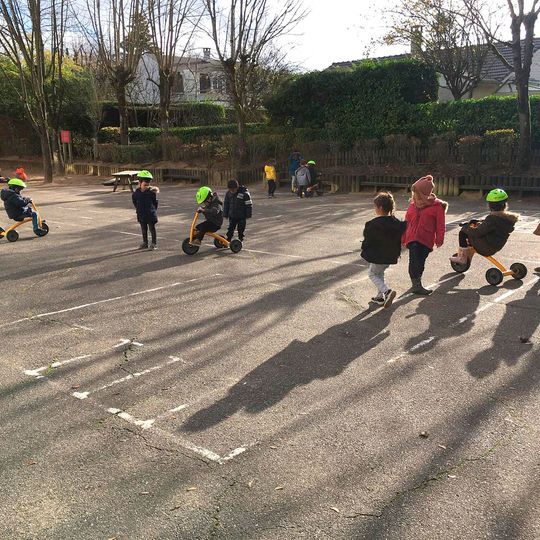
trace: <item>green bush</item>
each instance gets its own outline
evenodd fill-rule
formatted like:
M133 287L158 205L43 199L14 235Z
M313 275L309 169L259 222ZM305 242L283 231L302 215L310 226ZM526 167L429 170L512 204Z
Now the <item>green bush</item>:
M98 157L101 161L119 163L143 163L153 161L157 159L155 147L152 145L120 145L112 143L98 144Z
M478 135L470 135L461 138L457 141L458 155L462 162L470 167L473 172L476 172L482 159L482 149L484 141L483 137Z

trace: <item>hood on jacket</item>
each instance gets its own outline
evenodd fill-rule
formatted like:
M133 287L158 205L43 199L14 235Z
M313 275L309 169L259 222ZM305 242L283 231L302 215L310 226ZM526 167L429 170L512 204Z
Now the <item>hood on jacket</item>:
M151 191L157 194L158 194L160 190L159 189L157 186L150 186L149 191Z
M519 214L510 212L502 211L495 211L491 213L491 215L499 217L503 219L508 220L513 226L519 219Z
M10 187L9 187L2 189L0 193L0 197L2 201L6 201L10 199L11 197L16 196L22 196Z

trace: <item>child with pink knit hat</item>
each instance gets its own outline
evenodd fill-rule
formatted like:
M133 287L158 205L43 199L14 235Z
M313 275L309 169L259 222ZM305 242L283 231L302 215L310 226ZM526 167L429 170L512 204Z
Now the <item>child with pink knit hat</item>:
M422 280L426 259L433 249L434 245L441 247L444 241L445 227L445 214L448 204L444 201L439 200L433 192L434 186L433 178L430 174L416 181L412 186L412 199L406 213L405 220L407 224L407 228L402 238L402 244L409 249L409 273L412 283L412 292L422 295L429 295L432 291L423 287Z

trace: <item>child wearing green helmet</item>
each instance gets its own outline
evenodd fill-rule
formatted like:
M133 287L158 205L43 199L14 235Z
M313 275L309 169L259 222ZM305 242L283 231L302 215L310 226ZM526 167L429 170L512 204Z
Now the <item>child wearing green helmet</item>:
M157 249L157 240L156 225L158 221L157 211L158 205L157 193L160 193L158 188L150 185L153 178L152 174L146 170L142 170L137 175L138 183L138 187L132 195L132 201L136 211L137 219L141 227L142 236L143 242L140 244L139 249L148 249L153 250ZM150 230L151 236L151 245L148 244L148 229Z
M471 247L477 252L484 256L490 256L501 250L506 243L510 234L514 229L515 224L519 218L518 214L512 213L507 211L507 205L508 195L503 189L493 189L488 194L486 198L490 210L490 214L482 220L469 220L461 229L459 233L459 247L457 256L450 258L451 262L455 262L461 264L466 264L468 259L471 259L473 254Z
M222 206L223 204L216 192L212 192L208 186L203 186L196 192L196 200L199 205L197 212L202 213L207 220L196 225L197 234L193 238L191 243L194 245L200 245L204 235L208 232L216 232L221 228L223 221L223 213Z
M4 207L9 218L15 221L22 221L26 218L31 217L32 219L34 231L40 231L38 215L31 205L32 200L33 199L21 196L21 192L26 186L25 182L20 178L11 178L8 182L8 187L3 189L0 194L1 201L4 201Z

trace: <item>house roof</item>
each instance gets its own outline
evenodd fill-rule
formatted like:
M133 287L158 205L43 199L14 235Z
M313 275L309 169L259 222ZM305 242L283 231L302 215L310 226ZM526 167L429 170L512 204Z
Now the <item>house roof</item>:
M502 81L510 75L511 71L491 49L487 55L485 63L482 72L482 78L485 80ZM380 62L388 60L398 60L412 57L411 52L397 55L372 58L365 58L360 60L340 62L336 62L327 68L327 70L349 69L353 69L355 65L365 60L371 60L376 62ZM512 63L512 51L510 45L496 44L497 49L510 64ZM540 38L533 38L534 48L534 52L540 49ZM523 39L521 43L523 50L524 44Z

